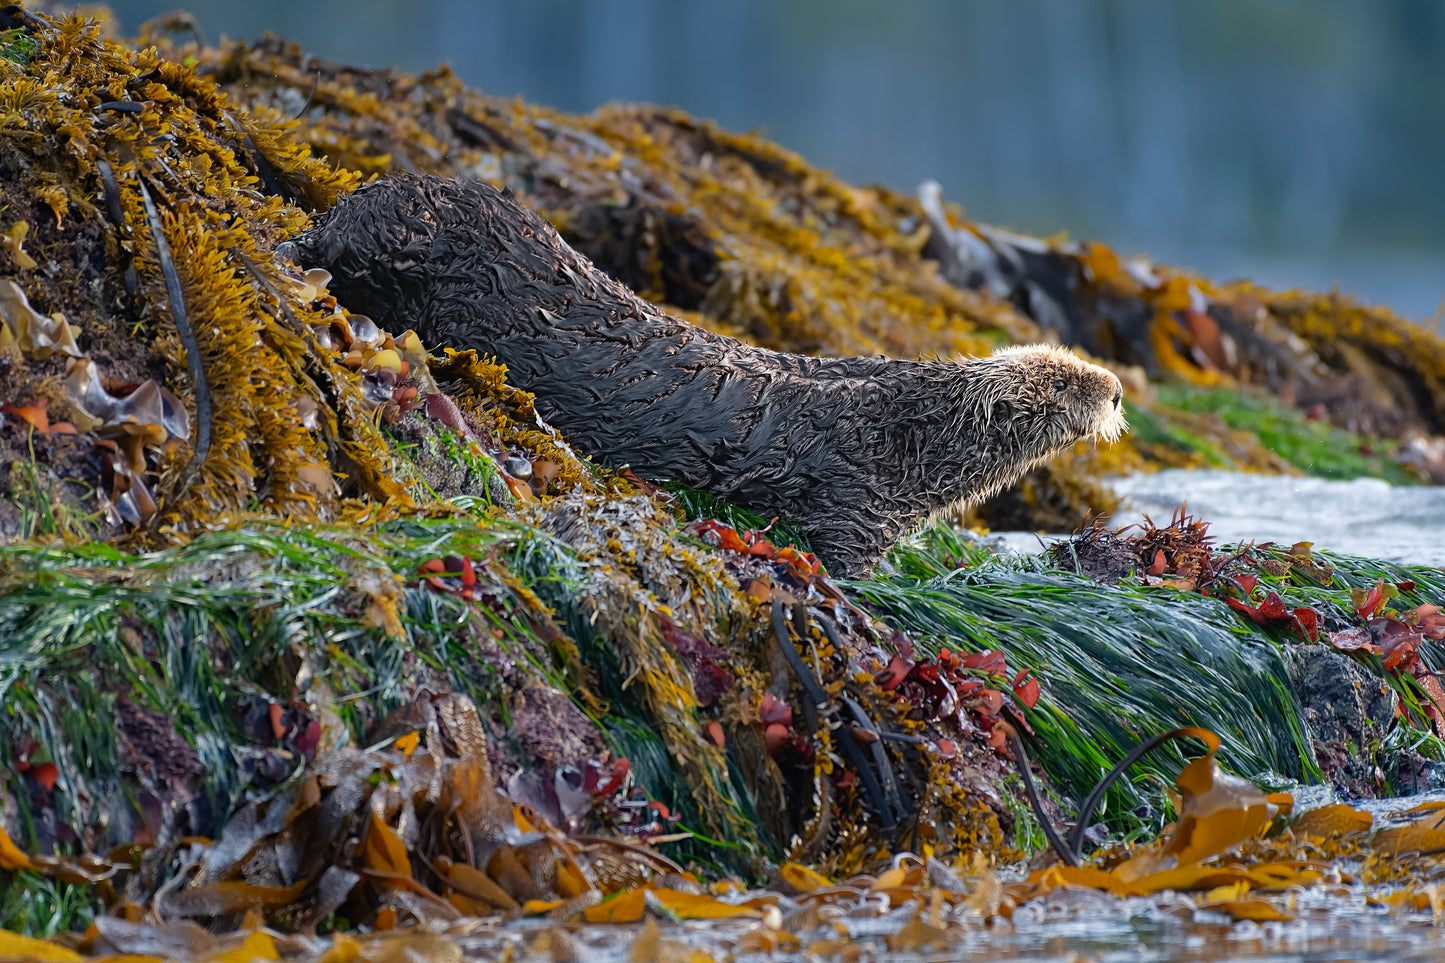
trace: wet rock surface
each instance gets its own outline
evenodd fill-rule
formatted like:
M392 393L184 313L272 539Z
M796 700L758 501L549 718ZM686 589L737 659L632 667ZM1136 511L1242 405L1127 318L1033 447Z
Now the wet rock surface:
M1318 645L1286 648L1304 714L1303 719L1326 778L1345 795L1371 797L1379 793L1385 782L1379 746L1397 712L1398 697L1385 681L1369 673L1343 654ZM1416 790L1413 785L1401 788L1406 792Z

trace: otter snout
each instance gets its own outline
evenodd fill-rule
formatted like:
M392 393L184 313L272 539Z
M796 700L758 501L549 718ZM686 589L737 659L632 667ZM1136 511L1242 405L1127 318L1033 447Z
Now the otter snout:
M1115 376L1110 373L1114 386L1114 391L1111 399L1112 403L1098 436L1112 443L1116 442L1121 434L1129 429L1122 408L1123 387L1121 381Z

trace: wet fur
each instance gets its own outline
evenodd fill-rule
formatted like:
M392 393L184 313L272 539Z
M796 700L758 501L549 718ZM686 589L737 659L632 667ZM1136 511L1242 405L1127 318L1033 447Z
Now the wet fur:
M1109 372L1053 347L1008 348L990 357L953 362L861 358L827 359L785 354L747 345L668 316L604 274L566 244L550 225L505 193L479 183L424 177L382 180L343 199L320 226L278 251L304 267L323 267L335 276L330 289L351 309L365 313L390 331L413 327L429 347L474 348L507 364L509 382L536 394L537 410L581 450L632 467L644 477L672 479L720 495L766 516L786 515L803 525L818 555L833 574L864 574L898 537L935 513L989 496L1047 457L1087 436L1118 437L1118 380Z

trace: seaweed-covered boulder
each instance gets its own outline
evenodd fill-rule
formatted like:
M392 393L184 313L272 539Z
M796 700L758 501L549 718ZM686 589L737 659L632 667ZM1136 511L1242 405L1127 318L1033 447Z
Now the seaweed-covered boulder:
M8 7L0 82L0 160L7 246L0 269L3 288L0 609L8 695L0 741L22 764L5 772L3 831L39 855L7 869L70 874L69 854L142 847L121 898L143 904L176 878L175 847L196 834L247 840L270 853L266 871L213 852L205 878L223 888L177 908L184 916L224 916L232 884L272 887L255 902L301 926L295 906L331 907L344 874L380 870L353 846L382 832L326 813L358 804L361 782L388 766L405 788L373 800L386 822L439 803L424 787L486 767L482 795L501 794L557 831L710 839L680 848L753 873L792 850L844 871L886 860L893 847L925 837L941 852L1004 851L1011 814L996 785L1008 764L989 741L1011 696L1006 681L964 667L971 695L940 710L896 698L883 672L900 637L835 586L806 551L718 523L691 529L674 496L579 458L498 365L469 352L432 355L412 331L387 331L335 299L326 274L277 261L272 249L365 175L322 160L274 107L234 103L213 78L243 66L217 51L177 57L115 43L82 16L52 19ZM442 857L477 867L480 821L453 835L402 838L434 868ZM540 869L512 894L568 892ZM316 818L326 829L304 846L280 830ZM584 889L599 893L605 869L587 865ZM301 773L317 774L317 793L293 794Z
M580 118L468 90L444 68L416 77L323 63L276 39L215 50L157 35L121 43L81 16L51 19L11 6L0 17L0 686L0 873L27 913L46 902L134 918L146 909L227 926L252 912L299 931L329 919L374 925L545 905L570 916L620 891L699 894L683 863L765 877L787 858L843 875L888 866L903 848L951 860L1006 858L1028 830L1003 722L1030 729L1055 793L1078 795L1150 726L1249 720L1219 751L1229 763L1310 778L1318 768L1276 646L1317 612L1364 660L1389 655L1408 727L1433 727L1436 575L1355 568L1326 586L1310 559L1261 552L1294 605L1281 620L1263 589L1204 597L1178 532L1133 565L1116 594L1072 576L1007 566L942 527L894 552L892 576L870 584L832 580L787 525L581 459L496 363L473 353L435 353L409 330L386 330L333 296L329 276L278 260L274 248L368 176L415 168L507 185L613 274L692 321L775 348L829 354L950 355L1043 336L1040 301L940 273L939 228L912 197L846 185L773 145L654 107L610 107ZM1258 437L1224 437L1210 417L1167 404L1144 355L1107 351L1136 395L1151 437L1110 450L1071 451L984 512L1021 524L1071 525L1086 507L1108 508L1105 473L1199 454L1174 442L1214 432L1241 460L1266 465ZM1159 276L1131 296L1157 309L1138 330L1156 333L1192 306L1188 286ZM1096 684L1109 659L1152 683L1128 719ZM1372 313L1357 335L1423 363L1430 351ZM1137 787L1115 786L1110 817L1126 829L1143 827ZM1179 675L1207 658L1229 666L1172 703ZM1061 597L1122 616L1098 632ZM115 946L133 946L120 919L97 928ZM1081 254L1055 251L1042 260L1075 270ZM1379 580L1373 603L1357 610L1350 599Z

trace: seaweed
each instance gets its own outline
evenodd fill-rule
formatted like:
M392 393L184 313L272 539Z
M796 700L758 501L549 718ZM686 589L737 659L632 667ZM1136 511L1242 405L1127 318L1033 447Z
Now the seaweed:
M955 646L974 651L998 650L1039 679L1040 701L1023 715L1037 737L1032 751L1062 790L1079 797L1133 744L1162 729L1204 723L1221 729L1224 757L1238 770L1290 779L1318 778L1318 770L1284 660L1271 640L1247 631L1224 603L1136 589L1103 588L1086 579L994 557L984 563L939 573L936 565L911 563L890 580L851 586L928 653ZM1142 782L1112 787L1104 810L1117 830L1157 828L1158 810L1150 811L1140 788ZM1144 767L1140 772L1163 772L1163 761Z
M843 876L892 866L909 849L956 861L1014 858L1007 841L1029 835L1009 773L1004 715L1025 721L1049 791L1080 794L1136 740L1191 722L1221 726L1221 756L1242 769L1308 779L1319 775L1282 645L1299 633L1250 594L1214 598L1136 581L1111 589L1038 561L1004 563L940 525L898 546L878 581L831 581L787 522L752 517L703 492L667 491L578 454L490 358L432 351L409 331L385 331L335 298L324 274L288 263L281 244L368 176L413 168L489 180L547 214L581 250L691 321L782 350L945 357L1045 335L1016 299L954 285L940 270L921 202L881 188L853 188L767 141L655 107L609 107L582 118L468 90L444 67L416 77L322 62L277 39L214 48L147 29L145 47L106 38L97 20L20 13L0 38L0 296L0 697L0 793L8 842L0 923L41 934L162 906L225 925L250 905L277 927L384 923L441 912L439 891L480 912L492 870L516 891L582 898L575 879L476 865L487 821L403 816L396 786L438 765L475 799L493 798L598 880L695 868L762 879L788 858ZM1128 363L1189 384L1231 385L1189 292L1192 283L1230 329L1254 297L1332 365L1322 332L1338 319L1374 370L1405 371L1406 394L1432 391L1433 343L1399 331L1390 315L1332 300L1218 289L1160 269L1151 285L1128 281L1101 249L1057 247L1040 262L1150 323L1112 348L1148 437L1110 450L1075 449L970 520L1067 529L1088 509L1110 508L1104 475L1204 455L1272 469L1248 404L1204 414L1209 395L1149 385ZM187 885L199 859L219 863L258 815L281 819L319 772L353 815L375 791L379 826L339 822L324 839L331 875L306 876L305 896L279 875ZM1414 582L1371 618L1402 622L1445 594L1438 575L1333 558L1335 582L1280 585L1289 604L1354 627L1351 589ZM1387 623L1389 648L1350 655L1397 691L1403 715L1379 751L1433 750L1435 639L1400 644ZM1164 818L1144 788L1176 755L1107 790L1106 823L1139 832ZM283 863L302 851L281 832L251 839ZM368 897L345 905L331 889L365 875ZM1367 453L1323 470L1394 470Z
M1398 443L1391 439L1363 436L1333 426L1317 413L1313 419L1300 412L1287 409L1271 398L1256 393L1181 385L1161 385L1157 392L1157 405L1140 419L1178 417L1176 412L1215 415L1229 430L1249 432L1268 451L1305 474L1317 477L1340 479L1377 476L1397 485L1416 485L1423 481L1419 473L1394 458ZM1252 460L1220 452L1216 457L1220 465L1250 464ZM1205 439L1197 438L1185 442L1203 453L1214 448Z

